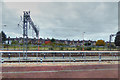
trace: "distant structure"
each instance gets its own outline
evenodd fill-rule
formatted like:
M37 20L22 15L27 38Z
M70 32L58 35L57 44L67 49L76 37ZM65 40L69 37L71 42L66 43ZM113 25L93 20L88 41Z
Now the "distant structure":
M67 45L69 45L69 47L73 47L82 46L83 44L83 40L67 40L69 39L63 40L59 39L55 39L55 42L59 44L60 43ZM31 44L36 45L36 44L38 41L39 39L39 41L38 45L44 47L42 44L50 43L50 40L52 39L46 38L47 39L43 38L45 39L41 38L38 39L34 38L28 38L28 44L30 41ZM23 38L21 37L18 37L14 38L8 38L6 39L6 43L9 41L10 46L12 41L16 41L20 43L23 43ZM91 43L91 46L94 46L96 43L96 41L88 40L84 40L84 43ZM110 42L106 42L106 44L108 43ZM85 46L90 46L88 45L87 45Z

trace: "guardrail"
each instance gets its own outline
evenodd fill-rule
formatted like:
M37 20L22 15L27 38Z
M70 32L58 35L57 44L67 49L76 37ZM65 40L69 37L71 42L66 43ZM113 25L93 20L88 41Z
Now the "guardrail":
M118 57L120 52L118 51L0 51L0 52L3 57L1 58L5 59L1 62L11 62L9 63L20 62L18 63L23 62L38 62L36 63L41 62L41 63L44 62L84 62L97 61L101 62L102 61L118 61L117 55ZM22 54L25 53L25 55Z
M0 51L0 53L21 53L25 52L30 53L120 53L120 51Z

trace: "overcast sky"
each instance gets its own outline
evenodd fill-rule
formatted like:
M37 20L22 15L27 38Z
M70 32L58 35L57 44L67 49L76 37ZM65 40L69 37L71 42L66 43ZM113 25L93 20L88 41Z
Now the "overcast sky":
M83 39L89 40L87 39L94 40L103 39L107 41L109 40L109 35L111 34L115 34L118 30L118 3L116 2L6 2L2 4L2 23L7 25L7 26L2 28L2 30L8 35L6 36L14 37L18 37L22 36L22 29L16 25L20 22L20 16L22 16L24 10L30 10L31 12L31 17L36 25L39 26L40 33L40 37L45 38L52 38L61 39L82 40L83 38L83 32L85 32L84 36L85 38ZM29 29L29 35L31 38L32 34L31 33L32 31L33 30Z

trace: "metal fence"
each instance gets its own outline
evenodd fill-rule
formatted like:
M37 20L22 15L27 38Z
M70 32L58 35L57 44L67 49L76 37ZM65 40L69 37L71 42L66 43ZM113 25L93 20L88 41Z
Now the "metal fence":
M0 51L2 57L1 60L4 63L13 63L18 62L16 63L29 62L41 63L46 62L94 62L109 61L118 61L119 52L117 51Z

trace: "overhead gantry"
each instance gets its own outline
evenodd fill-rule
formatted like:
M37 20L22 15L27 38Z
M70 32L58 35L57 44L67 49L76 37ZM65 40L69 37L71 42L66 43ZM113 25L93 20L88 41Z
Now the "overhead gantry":
M26 60L27 58L27 51L28 37L28 26L31 27L32 27L32 28L36 34L36 36L38 39L39 41L39 31L35 25L34 26L34 22L33 22L31 17L30 16L30 11L23 11L23 52L24 50L23 58L23 60L26 53ZM39 45L38 46L39 48Z

